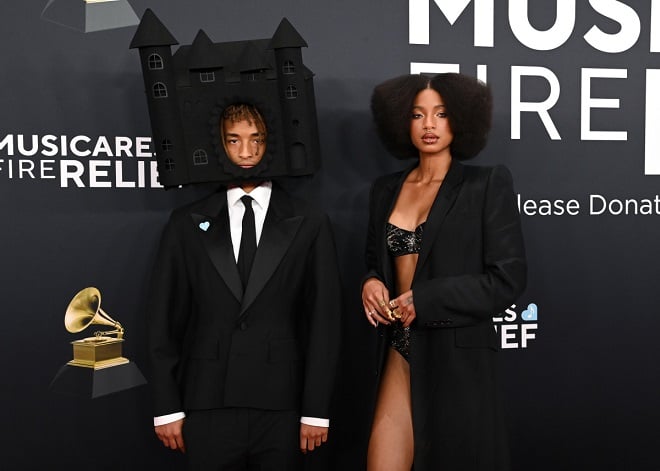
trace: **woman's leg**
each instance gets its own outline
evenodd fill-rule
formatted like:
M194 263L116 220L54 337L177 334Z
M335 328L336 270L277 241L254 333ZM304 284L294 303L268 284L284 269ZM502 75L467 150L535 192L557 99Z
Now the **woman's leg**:
M395 349L389 349L385 367L379 390L368 449L367 464L367 471L410 471L413 463L413 453L414 449L413 436L410 385L410 372L408 363Z

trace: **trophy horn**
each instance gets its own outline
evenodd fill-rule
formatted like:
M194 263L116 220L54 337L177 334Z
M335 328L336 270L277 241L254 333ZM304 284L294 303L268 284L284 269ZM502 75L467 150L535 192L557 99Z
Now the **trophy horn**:
M101 295L99 290L94 287L88 287L78 292L72 299L67 308L65 316L65 326L67 330L72 333L80 332L90 325L104 325L113 327L116 330L105 332L96 332L97 337L103 334L117 334L117 338L122 338L124 330L120 323L116 321L109 315L101 309Z

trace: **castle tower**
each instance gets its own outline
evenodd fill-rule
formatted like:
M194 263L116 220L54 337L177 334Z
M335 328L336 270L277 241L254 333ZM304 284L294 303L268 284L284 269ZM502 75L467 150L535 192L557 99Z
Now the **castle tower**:
M185 155L185 144L180 117L174 66L171 46L179 44L176 40L156 16L151 9L146 9L129 48L138 48L140 56L149 113L152 126L153 148L158 157L159 182L166 186L188 182L189 178Z
M320 151L317 128L315 102L312 81L313 73L303 65L301 48L308 46L306 42L285 17L278 27L267 48L274 50L278 80L280 102L282 114L284 133L287 137L286 148L289 174L293 176L303 173L310 157L315 155L314 167L318 167Z
M203 30L199 30L192 43L181 59L181 68L177 71L180 82L186 85L179 88L181 103L180 112L183 117L185 137L188 148L186 158L191 181L203 181L219 170L219 163L215 154L213 143L209 138L218 125L218 121L210 122L211 112L217 105L215 96L222 95L224 88L224 59L217 53L215 45Z

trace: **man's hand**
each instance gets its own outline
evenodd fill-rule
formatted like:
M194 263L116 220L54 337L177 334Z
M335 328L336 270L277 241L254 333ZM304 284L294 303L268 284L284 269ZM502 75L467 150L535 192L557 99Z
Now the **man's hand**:
M327 441L328 433L328 427L322 427L309 425L301 423L300 432L300 448L303 453L314 450L314 449Z
M185 448L182 431L183 423L185 419L181 419L170 423L158 426L155 426L155 430L156 434L163 444L173 450L179 450L185 453Z

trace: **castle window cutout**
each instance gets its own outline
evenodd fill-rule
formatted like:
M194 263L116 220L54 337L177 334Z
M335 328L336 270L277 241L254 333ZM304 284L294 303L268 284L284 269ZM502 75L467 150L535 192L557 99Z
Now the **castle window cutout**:
M262 74L258 72L254 72L246 74L248 82L254 82L260 80Z
M202 149L198 149L194 151L193 156L193 164L197 166L198 165L204 165L208 164L208 157L206 152Z
M200 82L205 83L215 82L215 73L212 71L206 71L204 72L200 72L199 76L200 80Z
M293 99L297 98L298 94L298 91L295 85L290 85L286 87L285 94L285 98L288 99Z
M161 144L161 148L164 152L168 152L172 150L173 149L173 145L170 139L164 139Z
M168 93L167 88L165 84L161 82L157 82L153 85L152 90L153 88L153 94L154 98L164 98L168 97Z
M165 67L164 66L162 58L159 54L153 53L148 58L148 66L149 70L161 70Z
M291 61L285 61L282 68L283 74L288 75L295 74L295 70L296 70L294 63Z
M174 160L170 158L167 158L163 160L165 170L169 172L173 172L175 168L175 164Z

